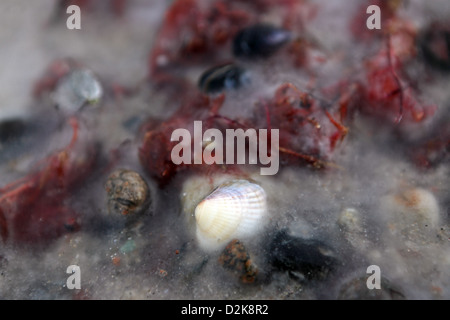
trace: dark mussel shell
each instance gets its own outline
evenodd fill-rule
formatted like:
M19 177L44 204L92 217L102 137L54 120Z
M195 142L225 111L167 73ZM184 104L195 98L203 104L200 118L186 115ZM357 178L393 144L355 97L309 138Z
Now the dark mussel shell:
M257 58L266 58L272 55L291 39L292 35L290 31L281 28L266 24L258 24L246 28L240 31L233 40L233 53L235 57L248 59Z
M209 69L204 72L201 76L199 80L198 85L201 90L206 93L215 93L220 92L225 90L236 89L249 82L249 78L246 72L246 70L241 67L234 64L224 64Z
M274 236L269 246L269 261L276 269L293 272L300 272L307 279L311 280L316 279L320 280L324 279L338 267L338 260L334 257L334 252L331 248L320 241L311 239L304 239L290 235L286 230L280 230Z

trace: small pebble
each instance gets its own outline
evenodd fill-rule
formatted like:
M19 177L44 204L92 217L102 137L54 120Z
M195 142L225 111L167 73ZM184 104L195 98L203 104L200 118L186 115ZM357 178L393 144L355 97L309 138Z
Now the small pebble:
M24 121L20 119L8 119L0 122L0 143L7 143L12 142L20 138L24 133L26 129L26 125Z
M103 95L103 89L101 84L95 75L90 70L84 69L75 69L59 81L58 85L53 95L53 98L58 108L67 112L72 113L80 110L85 104L94 104L100 100Z
M234 239L228 244L220 256L218 261L226 269L230 270L238 276L241 282L247 284L255 282L256 277L258 273L258 268L254 264L251 259L249 254L243 243L236 239Z
M418 42L419 44L419 49L421 50L423 58L428 65L437 70L448 72L450 71L450 26L442 24L435 24L428 27L423 33Z

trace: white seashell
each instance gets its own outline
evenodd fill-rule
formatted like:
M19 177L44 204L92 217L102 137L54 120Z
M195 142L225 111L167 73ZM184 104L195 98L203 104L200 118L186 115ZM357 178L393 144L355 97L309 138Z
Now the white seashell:
M258 233L261 229L264 223L264 218L267 212L266 197L264 189L260 186L245 180L236 180L222 184L200 202L195 209L195 216L197 228L196 234L198 242L203 249L208 250L214 250L219 249L227 244L231 239L236 238L240 240L251 237Z

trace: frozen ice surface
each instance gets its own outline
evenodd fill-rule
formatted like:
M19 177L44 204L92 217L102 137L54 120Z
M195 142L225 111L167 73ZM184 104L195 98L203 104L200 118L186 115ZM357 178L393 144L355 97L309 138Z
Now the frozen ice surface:
M96 175L73 196L78 200L70 205L84 216L83 229L64 236L38 252L11 245L0 246L0 299L310 299L352 297L356 291L364 299L364 288L351 289L355 279L367 279L366 269L370 265L379 265L382 275L395 288L396 296L411 299L450 299L450 227L449 223L450 185L448 163L428 171L419 171L413 164L398 156L395 142L380 145L373 137L383 140L384 134L358 121L333 159L344 168L324 174L305 168L286 168L274 177L252 176L266 190L270 217L264 233L245 244L259 270L257 282L251 285L242 284L218 263L220 252L205 253L196 244L192 212L184 212L182 208L191 208L215 186L209 179L193 183L184 190L181 186L186 177L181 175L163 190L148 177L152 200L151 207L137 219L130 221L108 214L103 185L108 172ZM37 127L48 129L38 130L34 149L18 150L18 159L0 162L1 186L20 177L49 150L60 148L70 140L71 129L61 129L55 106L37 104L31 94L35 82L54 59L71 57L91 69L108 88L100 107L84 114L92 135L100 140L105 154L119 146L129 155L117 165L143 173L137 157L136 127L148 116L168 117L175 109L161 93L145 87L143 83L148 73L148 56L169 2L164 0L157 1L131 0L124 16L118 19L103 4L82 15L82 30L67 30L64 20L54 20L56 0L2 0L0 4L0 59L2 66L0 77L0 120L21 117L35 119ZM328 279L309 282L294 268L289 271L274 269L267 260L267 245L276 230L284 228L298 238L319 240L331 246L337 259L345 262ZM424 188L434 195L442 219L426 228L435 228L420 237L411 237L409 232L390 232L404 229L403 218L393 214L387 220L379 211L385 195L393 196L412 188ZM322 43L326 52L345 52L354 48L346 29L346 22L363 1L316 1L322 7L316 19L306 29ZM449 16L447 0L427 2L411 0L401 14L411 17L419 28L431 20ZM278 66L254 66L256 93L267 96L283 81L294 79L300 84L307 82L294 73L278 74ZM231 93L224 106L223 114L230 117L249 113L235 101L253 102L246 93ZM424 90L424 95L435 97L442 113L449 108L448 76L437 86ZM66 286L68 265L79 265L81 270L81 290L69 290ZM139 94L112 99L111 84L122 84L131 88L140 88ZM346 68L337 63L324 66L323 73L331 84ZM350 61L362 59L367 52L363 50L348 54ZM349 209L353 216L342 218L342 212ZM394 294L388 290L383 297L392 298ZM351 292L343 295L342 287Z

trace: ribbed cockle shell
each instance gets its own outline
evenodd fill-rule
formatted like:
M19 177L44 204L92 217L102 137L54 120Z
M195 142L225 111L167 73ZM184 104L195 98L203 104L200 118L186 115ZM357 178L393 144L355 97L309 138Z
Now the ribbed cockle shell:
M263 188L257 184L244 180L233 180L233 181L222 184L200 202L195 209L195 216L197 227L197 238L201 247L206 250L212 250L219 249L224 246L233 238L242 239L248 238L254 235L262 228L267 209L265 192Z

